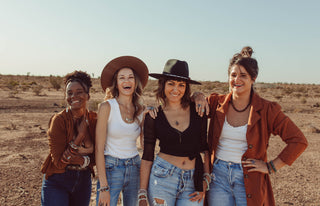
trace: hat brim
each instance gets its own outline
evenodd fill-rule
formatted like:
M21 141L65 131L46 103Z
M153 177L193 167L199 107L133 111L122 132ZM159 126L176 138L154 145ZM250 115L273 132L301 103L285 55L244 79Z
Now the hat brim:
M201 83L190 79L188 78L175 75L174 75L167 73L161 73L163 74L157 73L150 73L149 76L150 76L157 79L165 78L170 79L179 80L184 81L190 84L196 84L201 85Z
M136 57L130 56L122 56L114 59L109 62L104 68L101 74L101 84L103 91L107 90L105 89L112 86L113 77L116 72L120 69L125 68L130 68L136 73L140 80L143 88L145 87L148 81L148 69L146 65L143 61Z

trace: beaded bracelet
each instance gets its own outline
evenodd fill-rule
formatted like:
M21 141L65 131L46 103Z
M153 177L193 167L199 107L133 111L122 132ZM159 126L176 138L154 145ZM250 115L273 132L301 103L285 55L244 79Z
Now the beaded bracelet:
M277 171L274 164L272 160L268 163L270 163L271 167L272 168L274 172L278 172Z
M84 160L84 161L83 165L79 166L82 168L86 168L90 163L90 157L86 156L83 156Z
M271 168L268 162L266 162L266 164L268 171L269 174L272 174Z
M79 146L77 145L72 141L71 142L70 140L69 145L72 149L77 150L79 149Z
M203 178L207 179L209 182L210 184L211 182L211 175L208 173L204 173L203 176ZM209 181L207 178L205 177L209 177Z
M97 190L99 192L103 192L111 190L110 189L110 187L108 186L104 186L106 187L102 187Z
M208 184L210 184L207 178L205 176L203 179L206 183L207 184L206 191L209 191L210 187L210 185Z

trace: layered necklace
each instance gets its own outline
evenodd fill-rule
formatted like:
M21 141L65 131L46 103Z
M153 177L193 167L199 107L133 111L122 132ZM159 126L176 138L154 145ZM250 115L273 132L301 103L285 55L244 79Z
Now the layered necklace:
M132 116L130 114L129 108L127 108L124 104L120 103L120 102L117 97L116 99L119 105L124 106L122 107L126 108L127 112L126 110L125 117L125 121L129 123L132 123L133 122L133 118L129 118L128 116Z
M233 103L233 99L231 95L231 100L230 101L231 105L236 112L241 112L239 113L246 111L251 104L251 96L250 94L250 98L249 102L245 108L241 110L237 109Z

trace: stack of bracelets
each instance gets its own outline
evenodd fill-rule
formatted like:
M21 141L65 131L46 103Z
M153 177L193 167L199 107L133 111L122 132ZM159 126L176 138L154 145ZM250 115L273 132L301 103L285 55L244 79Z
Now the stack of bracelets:
M75 151L78 151L79 147L78 145L77 145L72 141L69 142L70 150L72 153L75 153Z
M105 186L103 187L102 187L97 190L99 192L103 192L111 190L110 189L110 187L109 186Z
M139 189L138 194L138 204L140 201L147 200L147 190L145 189Z
M274 161L269 161L271 162L266 162L266 165L268 169L268 173L271 174L272 174L272 170L275 174L277 171L273 162Z
M203 180L206 182L207 186L206 190L207 192L210 188L209 184L211 183L211 177L209 173L204 173L203 176ZM208 179L209 177L209 181Z
M88 156L83 156L84 160L84 161L83 165L79 166L82 168L87 168L85 167L89 166L90 162L90 157Z

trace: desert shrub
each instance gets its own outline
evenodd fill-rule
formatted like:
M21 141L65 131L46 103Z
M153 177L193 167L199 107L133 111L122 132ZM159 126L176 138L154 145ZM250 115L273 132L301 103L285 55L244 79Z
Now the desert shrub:
M24 92L28 90L29 90L30 86L26 85L22 85L24 86L21 86L22 91L24 91Z
M283 97L282 95L275 95L274 97L278 100L280 101Z
M56 76L56 77L51 75L50 76L49 80L53 88L57 90L57 91L61 88L61 84L63 80L60 76Z
M98 105L101 103L98 101L95 100L91 101L89 105L89 109L93 111L97 111L98 109Z
M8 82L6 86L8 87L6 88L10 88L8 89L13 90L18 84L19 86L19 82L12 80Z
M298 98L299 98L303 95L300 93L295 93L294 96Z
M296 88L297 93L298 92L302 92L303 93L307 92L307 87L303 86L300 86Z
M312 106L314 107L320 107L320 103L317 103Z
M34 87L33 86L32 90L36 96L40 96L41 92L42 92L43 86L42 85L38 85Z
M302 97L301 102L303 104L307 103L307 101L304 97L303 99Z
M284 94L289 95L294 92L294 90L291 86L290 88L284 88Z

